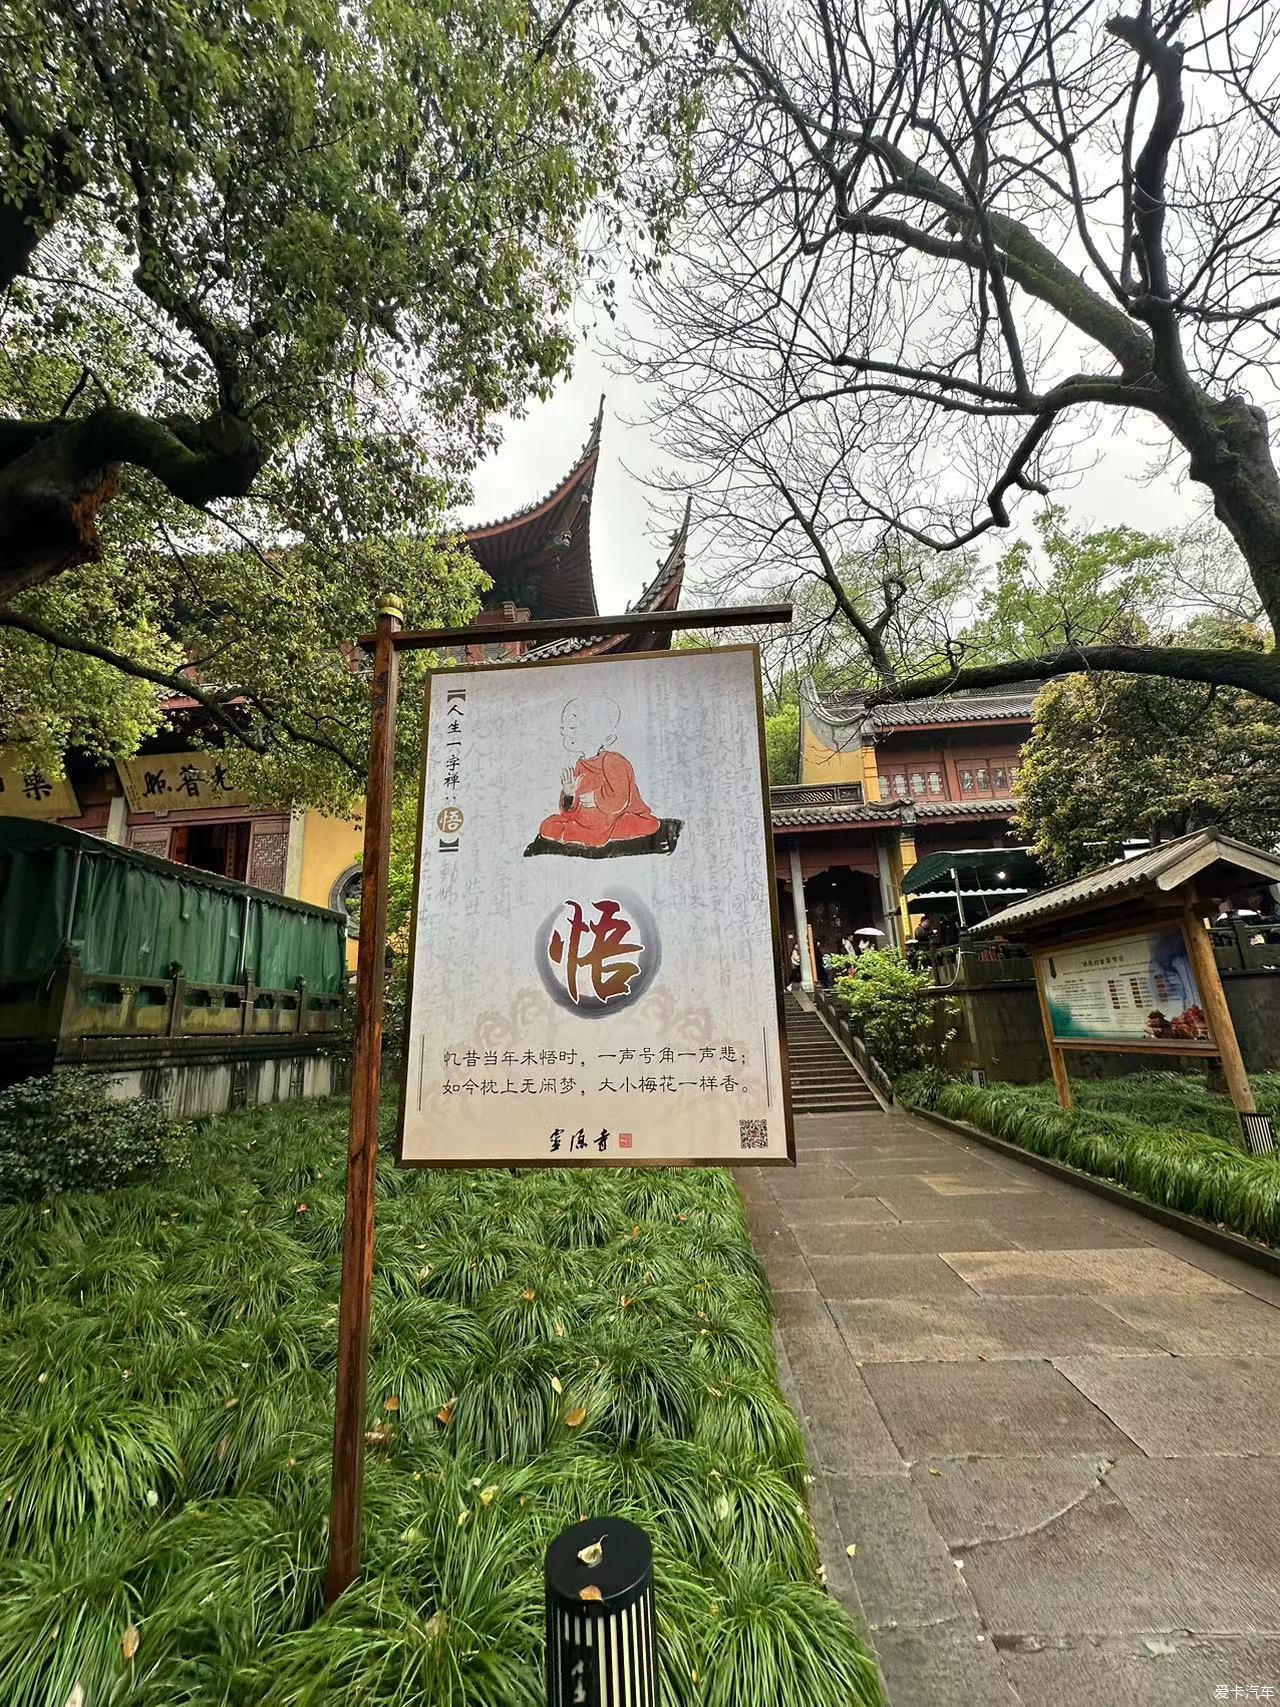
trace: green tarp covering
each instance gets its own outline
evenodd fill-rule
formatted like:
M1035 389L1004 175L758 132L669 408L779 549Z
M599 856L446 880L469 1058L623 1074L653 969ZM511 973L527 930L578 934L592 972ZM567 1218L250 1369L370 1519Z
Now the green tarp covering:
M931 891L954 889L958 873L961 889L1009 889L1019 893L1042 888L1047 880L1037 862L1023 848L1004 849L942 850L926 855L905 873L902 883L903 893L909 896Z
M236 984L248 966L260 987L289 989L302 977L314 992L339 992L345 979L345 919L336 913L132 851L59 826L0 816L0 977L25 981L46 979L70 947L85 972L124 978L167 977L174 962L192 983Z

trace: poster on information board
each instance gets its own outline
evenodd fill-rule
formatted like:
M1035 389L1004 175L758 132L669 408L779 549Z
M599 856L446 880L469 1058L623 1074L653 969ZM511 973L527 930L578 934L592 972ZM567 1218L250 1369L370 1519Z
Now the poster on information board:
M430 676L400 1127L400 1162L408 1166L754 1165L795 1160L781 1035L780 968L757 649L742 647L443 669Z
M1187 1053L1215 1048L1181 927L1173 922L1036 955L1053 1042L1068 1046L1095 1045Z

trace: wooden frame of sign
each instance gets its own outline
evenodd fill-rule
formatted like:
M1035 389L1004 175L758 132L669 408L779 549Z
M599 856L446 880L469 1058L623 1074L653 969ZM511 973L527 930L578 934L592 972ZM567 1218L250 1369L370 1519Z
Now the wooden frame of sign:
M420 782L412 914L413 925L406 994L406 1044L401 1064L397 1144L397 1165L408 1168L463 1169L481 1167L588 1167L795 1166L795 1141L786 1045L782 943L777 894L777 877L770 825L763 701L757 647L745 643L716 647L686 647L677 652L631 652L616 658L581 657L493 662L441 667L428 673L424 710L424 758ZM432 1122L421 1118L423 1072L420 1058L427 1040L415 1034L417 976L423 882L433 843L452 850L438 860L455 872L461 833L443 836L428 804L427 789L433 778L438 792L441 785L440 755L433 755L430 727L438 686L457 699L477 677L496 676L495 687L511 682L514 669L523 680L536 671L552 700L579 693L575 678L590 672L618 672L630 665L683 674L701 657L720 661L737 655L751 662L751 695L758 733L754 762L758 769L760 823L762 827L762 871L769 950L769 1022L775 1035L763 1037L760 1058L763 1101L746 1101L744 1125L781 1130L781 1148L776 1141L767 1149L730 1149L692 1145L682 1150L639 1153L634 1149L590 1153L589 1141L580 1132L587 1153L531 1156L508 1148L493 1150L490 1143L460 1141L458 1150L421 1152L421 1130ZM572 861L593 894L599 894L629 861L602 860ZM633 1117L623 1119L639 1136L645 1115L633 1106ZM661 698L669 713L678 699L673 685ZM553 1124L583 1125L580 1117L559 1115ZM770 1043L777 1047L777 1075L770 1072ZM448 1117L449 1103L437 1103L435 1120ZM732 1122L744 1112L736 1108L730 1117L729 1145L733 1142ZM441 725L448 721L447 707L436 707ZM411 1108L410 1080L417 1086L416 1108ZM509 796L503 803L504 825L510 808ZM745 954L741 982L749 983ZM562 894L565 881L561 875L554 886ZM411 1145L408 1127L416 1128L416 1142ZM466 828L463 813L457 812L460 831ZM529 839L528 832L516 838L518 844ZM500 1124L509 1128L512 1119L504 1118ZM595 1021L589 1021L586 1030L595 1030ZM515 1110L520 1104L501 1105Z
M343 1237L329 1547L326 1598L331 1605L359 1574L369 1321L375 1230L375 1190L385 982L385 948L399 651L520 642L527 644L553 639L789 624L793 610L789 604L665 612L643 612L490 626L403 631L403 612L396 599L387 596L379 605L377 631L358 643L373 654L370 745L365 805L360 927L354 1008L348 1158ZM775 952L777 939L776 882L771 882ZM772 840L766 837L772 874ZM504 667L520 670L519 660Z

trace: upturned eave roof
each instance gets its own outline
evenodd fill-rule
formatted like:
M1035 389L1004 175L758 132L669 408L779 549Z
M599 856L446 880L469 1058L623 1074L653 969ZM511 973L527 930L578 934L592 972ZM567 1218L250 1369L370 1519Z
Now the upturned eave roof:
M678 608L682 591L691 511L691 503L687 501L681 524L674 534L664 558L659 561L655 575L628 610L662 612ZM619 652L665 650L670 644L670 631L655 630L622 636L604 633L552 642L530 650L525 656L531 661L573 656L615 654Z
M498 519L463 530L460 536L472 555L493 581L492 599L527 606L536 619L598 614L590 551L590 510L600 447L604 399L579 458L555 488L545 496Z

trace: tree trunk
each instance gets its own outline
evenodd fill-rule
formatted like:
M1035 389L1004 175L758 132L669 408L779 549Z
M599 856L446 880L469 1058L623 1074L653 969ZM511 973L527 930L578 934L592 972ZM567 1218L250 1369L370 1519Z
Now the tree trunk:
M1190 478L1211 490L1215 514L1231 533L1246 562L1272 628L1280 637L1280 476L1273 458L1265 413L1238 394L1219 401L1197 388L1189 407L1167 417L1166 423L1188 452Z
M74 421L52 431L0 469L0 604L71 567L97 560L102 553L96 526L97 511L116 494L117 482L114 466L88 455L83 422Z

